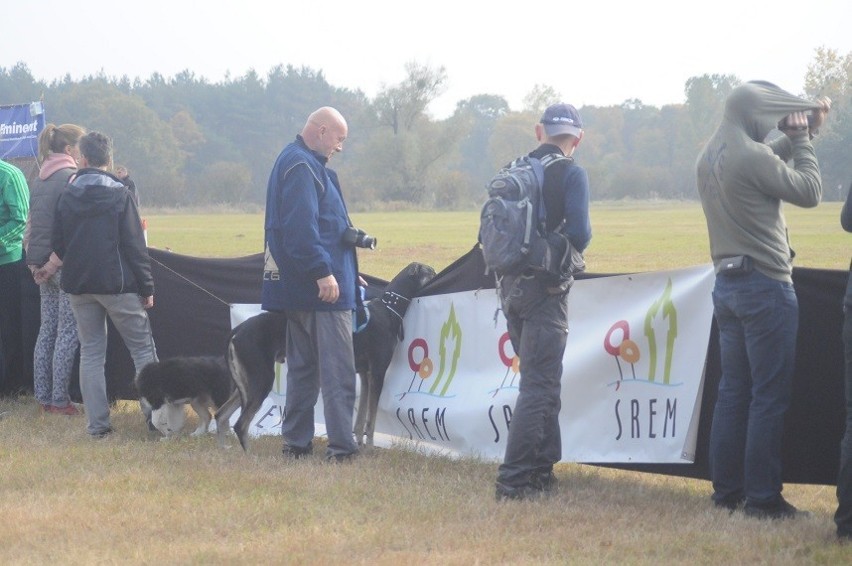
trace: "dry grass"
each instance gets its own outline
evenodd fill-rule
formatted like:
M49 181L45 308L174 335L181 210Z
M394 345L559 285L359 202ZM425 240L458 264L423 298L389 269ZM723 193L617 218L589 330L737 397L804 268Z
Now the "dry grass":
M718 511L709 502L709 482L572 464L558 465L561 493L547 501L497 504L492 495L497 463L472 459L452 460L402 448L376 449L351 464L329 465L318 457L294 463L280 458L280 437L255 438L250 456L235 448L219 451L212 436L160 442L146 431L136 403L120 402L113 412L114 436L96 442L87 437L83 418L42 414L31 396L13 400L0 400L0 564L234 564L239 563L342 564L852 564L852 546L836 543L832 518L836 504L833 486L787 485L784 494L795 504L814 513L810 519L767 523ZM587 258L594 272L640 271L693 265L707 262L706 227L697 203L613 203L593 206L595 237ZM426 260L440 269L470 249L475 239L477 212L440 213L419 212L354 214L357 224L380 239L380 251L361 253L363 271L387 278L410 260ZM238 256L260 251L262 217L250 215L174 216L149 217L152 244L192 255ZM848 237L838 227L839 205L825 205L813 210L787 209L798 265L846 269L849 258ZM196 426L192 415L186 429Z
M492 496L496 463L422 455L411 448L376 449L351 464L327 464L319 456L296 462L281 459L279 437L255 438L250 456L237 449L219 450L212 436L161 442L147 432L136 404L122 401L112 412L116 434L104 440L90 440L84 432L84 418L42 414L32 398L0 401L2 444L0 448L0 514L0 564L206 564L267 563L324 564L625 564L840 564L852 561L852 546L835 543L831 518L835 506L833 487L787 485L788 499L815 514L811 519L766 523L716 510L710 503L708 482L571 464L558 465L561 493L548 501L497 503Z

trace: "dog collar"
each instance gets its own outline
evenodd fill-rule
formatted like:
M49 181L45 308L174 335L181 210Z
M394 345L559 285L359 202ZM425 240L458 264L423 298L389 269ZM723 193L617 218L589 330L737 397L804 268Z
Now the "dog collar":
M410 299L391 291L385 291L381 297L381 302L392 312L398 317L401 321L409 303L410 303Z

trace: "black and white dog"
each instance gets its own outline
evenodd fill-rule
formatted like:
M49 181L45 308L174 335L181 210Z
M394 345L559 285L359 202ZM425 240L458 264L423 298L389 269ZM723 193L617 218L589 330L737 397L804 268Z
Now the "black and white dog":
M215 412L230 396L233 386L231 375L223 357L175 357L147 364L135 378L134 383L142 403L150 406L153 425L168 439L181 431L185 422L184 404L190 404L199 417L199 425L191 435L195 436L203 434L207 431L211 420L211 409Z
M397 342L402 339L402 320L412 297L435 276L434 268L416 262L408 265L389 283L381 297L368 302L369 321L366 327L353 338L357 371L361 377L361 398L355 428L355 434L360 445L365 434L372 445L375 415L385 375ZM275 379L274 362L283 362L286 355L286 317L283 313L265 312L251 318L234 328L230 336L227 358L235 388L231 396L220 408L216 415L220 446L225 446L225 435L231 415L240 407L241 413L234 428L243 450L248 450L248 429L252 420L271 390Z

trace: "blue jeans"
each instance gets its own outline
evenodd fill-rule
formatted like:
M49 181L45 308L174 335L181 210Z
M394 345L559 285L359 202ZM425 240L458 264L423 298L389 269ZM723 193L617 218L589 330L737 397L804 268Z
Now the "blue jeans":
M837 490L838 507L834 517L838 535L852 537L852 270L848 279L844 311L843 339L845 356L845 387L846 409L846 427L841 446L841 454Z
M790 405L798 323L798 301L792 284L772 279L755 270L745 275L717 275L713 293L714 313L719 327L722 372L710 435L710 473L714 490L713 499L718 502L731 502L745 498L749 504L771 504L779 498L782 490L781 453L784 417Z
M548 473L561 458L562 450L560 425L562 361L567 342L568 326L568 293L549 294L542 282L535 278L503 278L501 290L501 301L513 347L520 360L520 374L519 391L510 422L504 459L498 470L497 482L509 487L522 487L528 484L533 475Z

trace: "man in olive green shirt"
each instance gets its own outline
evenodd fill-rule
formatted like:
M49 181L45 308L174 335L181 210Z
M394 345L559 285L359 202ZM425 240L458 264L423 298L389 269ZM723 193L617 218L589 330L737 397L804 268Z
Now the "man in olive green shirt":
M727 98L722 122L704 147L697 161L697 184L708 227L711 256L717 272L713 293L714 315L718 325L722 372L710 433L710 471L715 505L733 511L741 507L747 516L763 519L791 518L805 514L783 499L781 453L784 416L790 404L798 322L798 304L792 280L792 254L782 207L784 202L803 207L814 207L821 201L822 189L819 167L811 141L830 106L830 101L810 101L795 96L770 83L755 80L736 87ZM776 128L787 134L767 142L767 135Z

